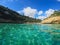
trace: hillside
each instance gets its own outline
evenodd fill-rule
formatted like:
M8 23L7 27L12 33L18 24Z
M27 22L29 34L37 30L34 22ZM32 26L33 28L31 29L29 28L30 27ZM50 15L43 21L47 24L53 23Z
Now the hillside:
M30 22L28 23L32 22L36 23L37 22L41 22L41 20L32 18L25 16L24 16L20 14L15 11L12 10L7 7L5 7L1 5L0 6L0 23L25 23Z
M43 20L41 23L46 24L60 24L60 11L55 11L54 14L53 14L49 17Z

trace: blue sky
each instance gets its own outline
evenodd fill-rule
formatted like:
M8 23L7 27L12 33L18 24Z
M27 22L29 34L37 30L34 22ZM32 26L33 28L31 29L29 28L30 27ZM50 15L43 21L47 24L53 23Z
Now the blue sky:
M3 5L10 8L11 9L17 11L17 12L22 14L23 12L25 16L27 16L39 19L43 19L49 16L54 13L55 10L60 10L60 0L0 0L0 5Z

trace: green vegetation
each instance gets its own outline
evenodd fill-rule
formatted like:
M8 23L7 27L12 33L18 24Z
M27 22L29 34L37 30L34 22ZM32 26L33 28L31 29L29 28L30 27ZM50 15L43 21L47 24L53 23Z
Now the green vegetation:
M60 16L60 10L56 11L50 16L44 19L45 20L51 17Z
M29 16L24 16L18 13L17 12L10 9L6 7L0 5L0 22L6 23L4 22L9 23L28 23L26 22L30 23L31 22L32 23L41 22L41 20L28 17Z
M54 14L53 14L49 17L56 16L60 16L60 9L59 11L55 11Z

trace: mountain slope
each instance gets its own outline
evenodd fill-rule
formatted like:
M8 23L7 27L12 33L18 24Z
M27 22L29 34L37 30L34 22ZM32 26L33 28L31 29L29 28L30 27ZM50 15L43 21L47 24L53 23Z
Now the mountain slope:
M53 14L49 17L43 20L41 23L46 24L60 24L60 11L55 11L54 14Z
M41 22L41 20L36 19L25 16L21 15L18 13L8 8L1 5L0 6L0 23L25 23L30 22L28 23L33 22Z

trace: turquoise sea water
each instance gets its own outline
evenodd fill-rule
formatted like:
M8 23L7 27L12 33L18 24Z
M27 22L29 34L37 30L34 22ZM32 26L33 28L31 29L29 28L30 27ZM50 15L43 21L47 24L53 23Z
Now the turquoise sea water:
M60 24L0 24L0 45L60 45Z

